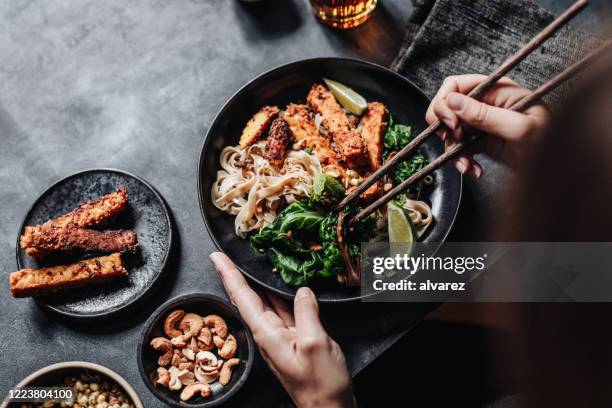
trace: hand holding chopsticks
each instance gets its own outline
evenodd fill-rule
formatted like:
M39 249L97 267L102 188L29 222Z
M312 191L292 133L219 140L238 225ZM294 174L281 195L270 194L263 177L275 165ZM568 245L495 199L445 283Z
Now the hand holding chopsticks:
M483 82L472 90L468 95L475 99L479 99L501 78L548 38L556 32L587 5L587 1L577 1L567 10L515 54L507 60ZM435 159L418 172L408 178L371 204L350 220L349 225L359 221L389 201L412 184L418 181L448 161L456 157L477 142L483 135L477 134L468 136L460 142L452 146L443 154ZM531 94L520 100L509 109L519 112L526 109L573 76L610 48L612 43L608 42L603 45L544 84ZM382 167L367 179L338 205L337 209L342 209L398 163L407 158L432 134L444 128L444 124L439 121L436 121L416 137Z

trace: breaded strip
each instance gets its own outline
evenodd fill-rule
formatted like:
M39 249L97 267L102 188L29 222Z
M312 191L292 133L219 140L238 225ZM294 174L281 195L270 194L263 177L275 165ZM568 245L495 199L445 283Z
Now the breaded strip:
M376 102L368 103L368 108L361 120L359 124L358 130L367 147L370 171L374 171L381 167L382 163L382 159L384 136L388 122L388 112L386 108L382 103Z
M24 297L33 296L51 293L62 289L89 284L101 283L118 276L127 276L128 272L123 266L122 260L119 253L115 253L108 256L98 257L89 259L72 264L38 269L25 269L9 274L9 281L11 293L15 297Z
M137 244L137 238L136 233L132 230L117 230L99 231L90 229L70 228L64 228L52 226L42 226L38 227L26 227L24 234L21 238L22 245L44 252L53 251L61 251L68 252L72 251L93 252L102 252L107 253L133 251Z
M340 163L340 157L330 146L329 140L318 132L316 125L306 106L297 104L291 104L286 107L283 117L288 124L297 142L303 141L305 147L311 148L316 154L323 167L332 166L339 172L342 179L344 178L344 167Z
M265 148L264 157L270 161L274 165L278 167L282 167L286 154L288 145L293 142L294 138L291 129L285 120L279 117L278 117L271 123Z
M280 111L278 107L274 106L265 106L249 120L242 132L239 143L242 149L247 147L259 140L275 118L277 117Z
M84 203L77 208L55 219L48 221L40 226L34 227L26 227L26 232L20 239L21 248L25 249L27 254L40 258L45 254L34 248L28 248L27 241L25 235L29 230L31 235L35 229L43 227L58 227L85 228L97 226L103 224L127 208L128 200L128 195L125 187L120 187L117 191L106 195L95 201Z
M307 97L307 103L314 111L321 115L323 119L322 123L332 141L332 146L342 157L348 167L354 169L360 168L368 165L368 157L365 145L360 135L351 123L331 92L321 85L317 84L312 88Z

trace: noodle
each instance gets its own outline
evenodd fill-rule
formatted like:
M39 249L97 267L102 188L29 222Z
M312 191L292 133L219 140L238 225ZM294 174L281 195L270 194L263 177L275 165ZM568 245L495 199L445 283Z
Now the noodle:
M235 216L235 233L244 239L250 231L257 230L273 222L284 206L309 196L316 174L322 172L322 167L317 157L306 152L289 150L282 169L278 169L270 164L263 156L266 142L262 140L243 150L238 146L229 146L224 148L220 155L221 170L217 172L217 178L211 190L212 201L217 208Z
M429 226L433 220L432 211L429 205L422 201L413 200L406 197L406 200L402 207L407 210L408 215L412 224L415 228L417 233L417 238L420 238Z

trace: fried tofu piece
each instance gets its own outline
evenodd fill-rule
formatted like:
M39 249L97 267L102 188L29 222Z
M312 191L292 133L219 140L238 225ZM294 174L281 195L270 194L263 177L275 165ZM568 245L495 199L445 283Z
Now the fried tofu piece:
M322 85L318 84L313 86L307 97L307 102L309 106L323 118L322 125L326 130L332 142L332 147L339 153L346 164L349 168L356 169L368 166L368 157L367 150L359 132L352 126L347 116L330 91Z
M361 193L359 197L361 202L365 204L369 204L382 195L383 191L383 184L381 180L378 180L371 186L362 193ZM347 190L346 194L348 195L358 187L352 186ZM364 179L370 175L368 174L364 175Z
M270 161L270 163L278 167L282 167L287 151L288 145L293 142L294 139L292 131L286 121L282 117L278 117L271 123L269 131L264 153L264 157Z
M358 130L367 147L370 171L374 171L380 168L382 164L382 155L384 147L384 135L386 131L388 123L388 112L386 108L382 103L376 102L370 102L367 109L359 124Z
M278 116L280 111L278 107L274 106L265 106L249 120L242 132L239 143L241 148L244 149L261 139L266 130L268 129L274 119Z
M20 246L30 255L39 258L44 256L46 252L28 246L28 239L26 234L37 234L37 229L44 227L79 228L88 228L102 225L126 209L128 202L128 195L127 191L124 187L120 187L117 191L103 196L99 200L84 203L77 208L57 218L48 221L40 226L32 227L26 227L24 234L20 238Z
M38 227L26 227L24 233L21 238L21 244L29 248L33 248L42 253L47 253L51 251L72 252L72 251L87 252L101 252L106 253L134 251L137 245L137 237L135 231L131 230L118 230L100 231L91 229L49 226L42 226Z
M72 264L38 269L25 269L9 274L10 291L14 297L27 297L52 293L63 289L90 284L102 283L119 276L127 276L129 272L123 267L123 263L119 252L106 256L92 258Z
M296 141L303 143L305 147L310 147L317 156L323 167L332 166L337 169L341 178L344 179L344 167L340 162L340 155L331 149L329 140L318 132L315 122L309 112L308 108L304 105L295 104L291 104L286 107L283 117L289 126Z

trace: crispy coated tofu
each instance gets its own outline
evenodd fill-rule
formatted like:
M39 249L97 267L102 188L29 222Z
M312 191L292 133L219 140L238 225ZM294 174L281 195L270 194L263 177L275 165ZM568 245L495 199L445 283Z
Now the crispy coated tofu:
M304 146L312 149L316 154L323 166L333 166L343 172L340 177L344 178L344 168L340 163L340 157L335 151L331 149L330 144L328 139L320 134L313 119L310 114L308 109L305 105L291 104L286 107L283 117L291 129L296 141L304 143Z
M257 141L261 138L272 122L279 114L279 108L275 106L265 106L249 120L242 132L239 143L241 148L244 149Z
M128 272L123 266L123 262L119 253L115 253L110 255L88 259L71 264L37 269L25 269L9 274L9 284L11 292L14 297L22 297L33 296L51 293L69 287L80 286L91 283L101 283L118 276L127 276Z
M388 123L388 112L386 108L382 103L376 102L368 103L368 108L361 120L359 124L358 130L367 147L370 171L374 171L381 167L382 163L382 159L384 136Z
M359 132L354 128L346 115L330 91L322 85L318 84L312 88L307 97L307 102L309 106L323 118L322 125L326 130L332 142L332 146L342 157L346 164L349 168L356 169L368 166L368 157L367 150Z

